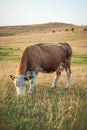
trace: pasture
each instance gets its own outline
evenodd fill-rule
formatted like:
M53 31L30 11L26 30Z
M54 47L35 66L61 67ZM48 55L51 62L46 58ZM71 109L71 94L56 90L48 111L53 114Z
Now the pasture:
M11 27L10 29L10 33L8 28L0 28L0 82L0 130L86 130L87 128L87 31L84 31L84 27L80 27L76 26L74 31L71 31L72 25L66 25L68 26L63 25L63 27L55 25L55 27L54 28L53 24L49 30L50 23L49 26L47 26L43 29L39 27L41 25L35 26L34 24L34 27L31 26L30 32L23 29L17 28L16 26L15 33L13 31ZM48 43L53 42L67 42L71 45L73 52L72 63L71 67L72 71L71 82L71 89L69 90L65 90L66 82L66 74L64 71L58 83L57 88L53 89L50 89L51 84L53 81L55 73L46 74L40 73L39 74L36 81L35 88L32 94L26 94L26 96L22 97L17 97L16 94L15 88L13 82L9 79L9 75L11 74L15 75L16 74L16 70L20 57L20 55L24 48L27 46L38 43L42 43L40 42L45 43L44 42ZM27 83L26 90L28 90L29 84L30 83ZM70 31L65 31L68 27ZM6 30L9 34L8 36L6 32ZM33 29L36 27L36 31ZM55 32L52 31L55 30Z

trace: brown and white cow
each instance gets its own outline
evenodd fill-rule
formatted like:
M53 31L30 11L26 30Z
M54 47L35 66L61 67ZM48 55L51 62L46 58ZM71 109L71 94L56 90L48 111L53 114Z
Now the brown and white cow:
M25 91L26 81L30 80L31 81L30 84L29 92L32 92L34 88L34 83L36 79L38 73L40 72L44 72L48 73L56 71L56 75L53 83L52 84L51 88L55 88L58 80L61 74L61 70L62 71L65 69L67 73L67 87L70 88L70 76L71 72L70 67L71 62L72 50L69 44L67 43L40 43L28 47L24 50L21 56L20 61L17 68L17 72L16 76L10 75L10 78L15 81L14 82L16 87L17 95L25 95Z

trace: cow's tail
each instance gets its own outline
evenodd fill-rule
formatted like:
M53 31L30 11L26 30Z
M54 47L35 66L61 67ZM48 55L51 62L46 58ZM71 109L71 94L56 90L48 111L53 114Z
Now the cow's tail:
M66 46L67 50L67 59L71 59L72 55L72 50L71 46L67 43L66 44L67 48Z

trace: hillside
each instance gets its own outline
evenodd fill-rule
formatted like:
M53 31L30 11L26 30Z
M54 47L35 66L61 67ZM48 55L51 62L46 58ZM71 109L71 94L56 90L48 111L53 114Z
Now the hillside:
M18 26L8 26L0 27L0 36L7 36L23 33L31 33L44 32L48 32L51 31L49 32L61 31L65 31L66 29L70 30L72 27L76 28L80 26L76 26L72 24L60 23L48 23L46 24L38 24L32 25Z

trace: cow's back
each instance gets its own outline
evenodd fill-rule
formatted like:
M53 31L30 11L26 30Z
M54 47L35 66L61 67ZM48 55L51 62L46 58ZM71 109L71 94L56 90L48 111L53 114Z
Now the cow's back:
M56 58L56 55L60 57L63 55L64 57L65 55L64 59L65 57L68 58L72 56L72 50L69 44L67 43L38 43L40 44L36 44L39 48L40 46L41 52L42 50L43 56L46 52L49 56L49 53L52 57L55 56Z
M29 68L27 69L31 70L36 67L35 66L35 65L39 67L43 68L43 70L48 71L46 72L55 71L60 64L65 62L68 57L69 56L71 55L71 51L69 52L70 47L69 46L67 43L38 43L40 44L36 44L29 47L27 47L25 51L27 52L28 66Z

